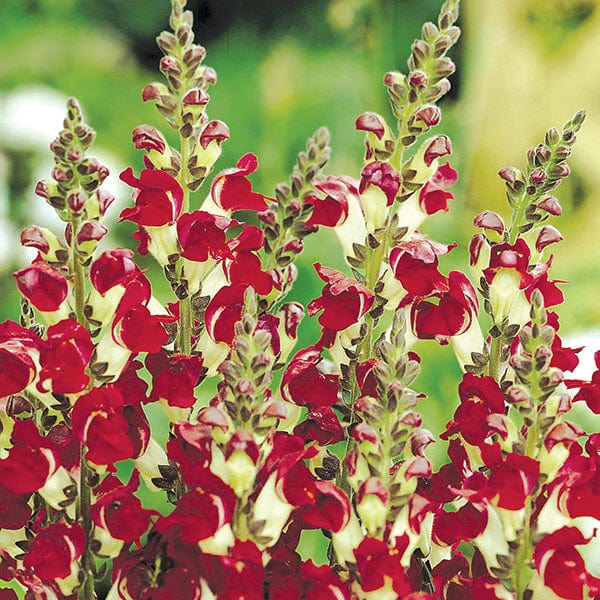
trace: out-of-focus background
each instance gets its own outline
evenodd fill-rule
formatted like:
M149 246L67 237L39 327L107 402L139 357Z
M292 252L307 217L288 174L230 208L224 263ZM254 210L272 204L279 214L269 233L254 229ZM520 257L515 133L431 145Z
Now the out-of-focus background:
M451 135L454 147L452 163L460 173L451 212L433 216L423 229L444 243L457 241L460 245L441 266L445 271L467 264L466 244L473 232L472 217L486 207L507 215L503 185L496 172L505 165L524 166L526 148L541 142L546 128L559 127L582 107L589 113L571 159L572 175L558 193L565 215L556 223L566 238L556 249L553 277L573 282L565 288L567 302L560 312L565 337L587 336L594 347L600 347L600 266L600 15L599 0L463 0L460 22L464 34L452 54L458 66L451 93L442 103L444 118L438 130ZM255 189L270 195L274 184L287 178L297 153L315 128L325 124L331 131L333 152L328 173L359 175L364 152L362 135L354 131L354 119L365 110L376 111L391 119L382 78L387 70L403 70L410 46L425 20L435 20L442 0L310 0L245 2L241 0L190 0L196 23L196 40L208 48L207 64L216 68L220 81L211 91L210 117L225 120L232 131L216 170L233 165L247 150L257 153L261 166L254 178ZM52 211L32 191L37 179L48 178L52 167L48 145L61 126L66 97L76 95L97 135L94 153L112 168L108 186L119 197L106 220L113 225L130 192L118 183L117 174L128 165L141 168L141 154L130 144L131 129L144 122L166 129L154 107L141 103L141 90L148 81L161 80L154 37L168 25L169 0L1 0L0 13L0 318L18 318L19 302L11 273L32 258L18 247L18 232L30 222L53 227ZM428 365L416 386L430 395L421 405L427 427L438 433L455 405L454 387L459 376L451 351L428 342L419 349ZM296 296L305 301L320 294L321 284L310 265L317 260L338 268L343 266L332 235L322 232L308 241L299 271L303 282ZM133 246L129 224L113 227L109 244ZM314 323L303 328L304 342L309 344L318 334ZM202 188L193 205L198 207L207 189Z

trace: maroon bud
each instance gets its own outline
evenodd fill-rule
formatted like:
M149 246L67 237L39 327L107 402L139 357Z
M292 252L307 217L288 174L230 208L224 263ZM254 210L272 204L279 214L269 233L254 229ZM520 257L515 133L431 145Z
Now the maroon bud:
M284 323L286 334L292 338L296 338L298 327L304 316L305 310L303 306L296 302L289 302L282 305L281 309L284 314Z
M564 239L560 232L553 226L548 225L542 227L539 232L535 245L537 251L540 252L548 245L562 241Z
M186 93L182 100L183 106L204 106L208 104L210 98L207 92L200 88L194 88Z
M100 189L96 192L98 201L99 211L100 215L104 216L107 210L114 201L115 197L111 194L105 190Z
M400 422L410 427L417 428L422 424L422 416L417 413L412 411L407 413L404 417L400 419Z
M22 230L20 238L21 240L21 245L25 247L32 247L37 249L43 253L48 253L50 246L42 230L38 226L32 225Z
M417 70L410 73L409 78L410 85L414 87L421 88L426 86L428 82L428 79L424 72L420 71L421 70Z
M204 59L206 55L206 51L204 47L196 45L194 45L185 52L183 56L183 60L186 66L190 69L198 65Z
M221 143L230 137L230 133L228 127L224 122L217 120L212 120L204 128L200 136L200 143L203 149L206 149L212 141L217 141L217 143Z
M52 171L52 177L58 182L64 182L70 180L72 177L72 173L70 170L66 170L59 167L55 167Z
M213 85L217 84L217 75L215 70L211 67L203 67L202 76L201 74L202 81L208 84Z
M81 226L77 235L77 243L80 244L91 241L99 241L108 232L107 228L96 221L87 221Z
M155 99L159 98L161 94L157 84L151 83L145 86L142 92L142 99L144 102Z
M478 262L481 250L484 246L486 242L485 235L480 233L473 236L471 240L469 245L470 261L470 265L473 266Z
M512 186L518 181L523 181L523 175L521 171L512 166L508 166L501 169L498 174L505 182Z
M390 163L377 161L366 164L361 173L361 179L359 187L359 193L362 194L369 186L373 185L380 188L386 196L388 206L392 205L399 190L402 182L400 174Z
M271 210L265 210L257 214L258 219L262 222L268 225L272 226L276 224L276 217L275 213Z
M499 215L493 211L485 210L477 215L474 219L474 225L481 228L493 230L502 235L505 229L505 226L503 221Z
M174 57L170 56L164 56L160 61L160 69L165 73L177 75L181 73L181 67L178 61Z
M538 204L538 208L539 208L554 216L560 216L562 213L562 208L558 200L554 197L549 196L544 199Z
M509 387L506 393L506 402L513 404L524 404L529 403L530 399L530 394L526 389L518 385L514 385Z
M452 153L452 148L450 139L444 135L439 135L434 138L425 151L424 156L424 161L426 166L430 166L434 160Z
M284 246L283 250L286 252L291 252L295 254L299 254L302 252L303 248L303 242L297 239L294 239L289 242Z
M422 60L426 58L429 54L430 49L427 43L423 40L418 40L414 41L411 48L414 56L418 59Z
M303 207L303 204L298 199L294 199L289 203L288 208L290 212L296 215L300 213Z
M355 129L362 131L366 131L372 133L380 140L381 140L385 132L385 124L382 119L378 114L371 112L360 114L355 123Z
M411 449L414 456L418 456L425 457L425 448L431 443L435 442L435 438L431 432L425 429L417 429L413 434L411 438Z
M73 162L77 162L82 159L82 154L80 150L78 149L71 149L68 154L68 157L69 161Z
M33 407L27 399L19 395L10 395L7 400L6 409L6 414L10 417L14 419L19 416L26 415L28 416L33 415L34 411Z
M422 108L417 112L415 116L415 120L423 122L427 127L433 127L439 124L441 117L441 111L438 106L430 105Z
M72 226L71 222L68 222L65 227L65 239L68 245L70 246L72 242Z
M36 185L34 190L35 194L45 199L49 198L48 190L47 189L47 185L45 181L38 181Z
M147 151L151 150L155 150L160 153L164 152L166 147L164 138L157 129L149 125L140 125L133 130L132 135L132 140L136 149L142 149Z
M546 179L546 173L544 169L540 168L535 168L530 174L530 179L534 184L538 184L543 183Z
M75 191L77 192L70 193L67 197L67 203L69 207L73 212L78 213L83 209L87 201L87 195L81 191Z

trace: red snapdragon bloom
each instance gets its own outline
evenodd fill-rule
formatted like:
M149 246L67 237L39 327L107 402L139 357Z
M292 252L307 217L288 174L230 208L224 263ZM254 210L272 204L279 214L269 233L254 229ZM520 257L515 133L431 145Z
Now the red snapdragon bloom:
M459 388L460 404L457 408L453 418L446 426L446 431L440 436L444 439L458 433L470 444L477 446L481 446L487 438L495 431L493 426L490 422L494 415L505 415L505 406L503 394L498 384L491 376L477 376L468 372L463 375Z
M575 546L587 544L589 540L576 527L563 527L548 535L536 544L533 557L536 568L545 585L561 598L568 600L583 600L586 596L586 591L596 594L600 593L600 579L595 578L587 572L584 560Z
M264 246L264 235L258 227L247 225L237 237L229 241L229 247L231 251L231 259L225 260L223 265L226 276L231 284L242 284L253 287L258 294L267 295L271 292L273 288L281 289L281 283L274 271L263 271L261 261L256 251Z
M150 436L149 424L139 404L131 405L126 402L118 385L111 384L104 387L95 387L89 392L78 399L72 411L73 430L78 437L87 447L87 458L93 463L99 465L112 465L121 460L138 457L144 452Z
M351 508L347 495L330 481L322 481L318 480L314 482L315 492L314 498L309 497L310 502L305 504L301 509L299 515L303 522L310 528L316 528L325 529L332 532L337 532L347 525L350 518Z
M41 368L40 379L37 385L40 392L49 389L56 393L69 394L81 392L86 388L90 380L86 372L93 350L93 345L88 330L72 319L65 319L47 329L47 341L42 342L40 353L40 362Z
M140 538L146 531L150 523L150 518L158 513L143 508L139 499L133 495L139 486L139 473L133 472L128 485L123 485L115 476L109 475L94 490L95 499L90 510L91 517L95 525L107 531L111 537L129 543L135 542L140 548Z
M125 209L121 212L120 221L129 220L140 226L161 226L174 223L179 215L183 200L183 191L179 183L170 175L162 170L152 169L145 169L141 171L139 179L134 176L132 168L128 168L120 174L120 178L123 182L134 188L132 196L135 202L135 207Z
M398 597L403 597L413 592L413 588L403 568L399 562L408 544L408 536L404 535L395 539L395 543L390 547L386 542L370 537L365 537L354 551L356 559L356 565L361 581L361 589L365 592L372 592L384 587L391 580L391 586Z
M309 315L313 315L322 310L322 314L318 318L319 323L326 329L336 332L346 329L357 322L372 306L374 299L373 292L358 282L333 269L321 266L318 262L314 266L321 279L326 282L321 297L312 300L308 306Z
M380 189L386 197L386 203L388 207L392 205L401 187L402 178L400 174L390 163L378 161L374 161L366 164L361 173L361 178L359 188L359 193L363 194L369 187L373 186Z
M274 200L252 190L252 186L247 177L258 169L258 159L253 153L247 153L239 159L235 168L227 169L219 174L214 180L211 189L211 197L215 204L224 210L230 212L242 210L264 211L268 206L267 201L274 201Z
M115 342L135 353L140 352L158 353L162 347L168 340L168 336L162 324L178 321L176 317L163 314L152 314L148 308L151 297L150 283L144 276L140 276L128 284L116 310L112 326L112 337Z
M437 543L443 545L457 545L462 541L470 541L484 532L488 522L488 514L486 506L480 503L469 502L461 507L455 512L450 512L440 511L435 515L432 534L432 539Z
M185 213L180 216L177 222L177 230L179 242L182 248L181 255L185 258L198 262L204 262L211 258L218 260L226 258L232 258L232 253L226 239L226 230L230 227L239 225L239 222L224 216L216 215L200 210L189 213Z
M344 432L337 415L334 410L327 406L319 406L309 410L304 421L298 424L294 429L294 434L299 436L308 442L315 441L320 445L334 444L342 440L344 436Z
M62 523L54 523L38 532L32 542L28 552L23 559L23 564L26 569L31 570L43 581L47 583L55 583L57 579L65 579L71 575L73 571L78 569L77 561L83 553L86 542L85 533L79 524L75 523L69 526Z
M476 293L471 283L463 273L456 271L451 271L448 276L448 290L444 292L439 292L433 297L440 300L435 304L430 300L422 300L413 304L411 312L412 328L419 339L436 339L442 344L447 343L449 337L459 335L467 331L478 311L479 306Z
M146 367L152 376L153 382L152 392L149 401L164 398L170 406L175 406L183 408L190 408L195 403L194 388L197 384L202 370L202 359L198 356L170 355L162 348L159 353L148 355L145 361Z
M453 194L445 190L454 185L458 179L457 172L451 167L449 163L445 163L437 168L435 172L419 191L419 204L421 208L428 216L440 211L448 212L448 200L453 199Z
M531 282L531 276L527 273L530 257L530 250L528 245L522 238L518 238L514 245L506 242L495 244L491 247L489 267L485 269L483 273L489 285L500 269L510 269L516 271L520 277L520 288L523 289Z
M262 590L265 573L263 554L257 546L250 540L242 541L237 539L227 555L219 556L205 554L201 556L202 570L211 589L217 598L224 600L263 600L264 596Z
M102 295L117 285L125 286L131 281L140 275L141 271L133 260L134 252L128 249L118 248L103 252L92 264L90 270L90 278L93 286Z
M500 508L516 511L525 507L526 502L538 480L540 469L539 462L527 456L512 452L493 464L487 464L490 469L488 496Z
M60 465L58 452L52 440L41 435L32 421L22 421L18 420L14 422L11 438L13 445L10 449L6 458L0 459L0 485L7 489L14 494L21 495L29 494L42 488L50 477L54 474Z
M281 384L281 392L284 399L300 406L318 407L335 405L338 398L337 376L332 374L324 374L319 371L318 366L322 359L320 350L314 345L300 351L293 357L284 373Z
M0 483L0 528L12 530L17 530L26 526L32 514L32 509L29 503L31 493L16 493L10 490ZM2 464L0 462L0 481L5 477ZM10 473L6 477L10 477Z
M35 358L39 355L40 340L37 336L27 329L11 321L4 321L0 326L0 396L6 396L21 392L34 380L37 370Z
M13 274L17 282L17 286L20 291L29 301L33 306L42 312L53 312L59 309L61 305L66 299L68 292L68 284L65 276L56 269L43 261L39 260L34 262L31 266L21 269Z
M593 413L600 414L600 350L594 353L594 361L597 365L590 381L584 381L580 379L570 379L565 382L568 388L580 388L573 399L576 402L585 402Z
M210 337L217 342L223 342L231 346L235 335L235 324L241 319L244 306L244 301L247 285L241 283L237 283L232 285L222 287L212 298L206 309L205 316L206 329Z
M301 564L301 569L302 581L304 585L304 595L300 596L306 600L351 600L350 591L348 583L342 581L329 565L321 565L317 566L311 559Z
M358 191L356 183L348 178L330 176L324 180L315 184L315 188L324 194L323 198L312 195L304 200L304 204L313 206L313 210L306 224L309 227L321 225L331 227L335 227L344 223L348 215L348 194L358 195Z
M403 300L401 305L406 305L418 297L425 297L435 293L442 293L448 291L448 279L438 271L438 256L446 254L456 246L456 244L445 245L429 239L425 235L415 232L410 240L401 243L392 249L389 260L391 269L408 294Z
M209 469L195 471L198 478L197 487L193 487L180 498L175 509L167 516L160 517L155 526L158 531L164 533L175 528L176 536L188 544L194 544L213 536L222 526L232 522L235 503L235 496L232 490L219 478L212 474Z

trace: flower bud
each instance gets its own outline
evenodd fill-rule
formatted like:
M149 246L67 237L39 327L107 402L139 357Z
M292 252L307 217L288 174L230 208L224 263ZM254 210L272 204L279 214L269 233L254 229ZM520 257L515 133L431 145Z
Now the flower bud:
M67 204L73 213L80 213L86 205L87 200L87 196L84 192L80 190L75 191L70 193L67 197Z
M375 477L369 477L361 486L358 492L358 499L356 509L363 525L367 531L368 535L375 536L384 529L388 510L387 503L389 494L380 480Z
M373 157L379 160L384 160L390 157L394 151L395 141L393 136L383 117L375 113L368 112L359 116L355 124L357 130L367 132L365 143L366 145L366 159L368 160Z
M564 239L560 232L556 228L552 226L547 225L540 228L535 244L536 249L539 253L547 246L551 244L559 242Z

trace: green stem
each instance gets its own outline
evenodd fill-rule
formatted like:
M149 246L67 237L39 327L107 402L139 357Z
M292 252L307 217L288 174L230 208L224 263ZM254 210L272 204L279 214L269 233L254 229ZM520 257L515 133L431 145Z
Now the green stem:
M489 376L493 378L497 381L499 381L500 362L501 351L502 349L503 335L498 337L492 338L490 351L489 366L488 370Z
M85 274L83 266L78 256L76 236L79 225L79 219L75 217L71 220L72 232L72 242L71 246L72 262L71 268L74 286L75 300L75 311L76 319L81 325L86 326L86 320L84 315L85 293Z
M85 445L81 443L80 448L80 468L79 491L77 509L77 518L81 525L86 537L85 549L81 558L81 565L84 576L83 582L78 592L78 600L93 600L95 596L94 591L94 582L92 574L93 558L91 552L90 543L92 536L92 524L90 515L91 497L91 490L87 478L88 470ZM71 254L71 273L73 278L75 301L75 313L77 321L82 325L86 327L86 320L84 315L85 293L85 272L78 255L77 248L77 232L79 224L78 216L71 220L72 233Z
M179 301L180 316L179 331L179 337L177 346L180 353L190 356L191 350L191 342L193 322L191 303L189 295ZM181 214L189 212L189 194L187 170L187 165L191 150L190 146L191 138L181 138L181 164L179 176L179 182L183 190L183 199L182 203ZM184 271L182 267L181 277L184 278Z
M84 580L82 585L79 589L78 596L79 600L92 600L95 598L94 591L94 580L92 575L93 559L90 548L90 544L92 533L92 524L90 515L91 497L91 489L88 483L87 478L88 470L86 458L86 447L81 443L80 450L80 469L78 518L86 535L86 540L85 549L81 559L81 564L84 575Z

